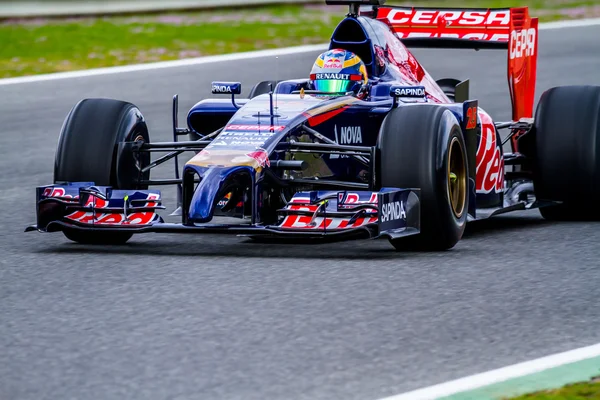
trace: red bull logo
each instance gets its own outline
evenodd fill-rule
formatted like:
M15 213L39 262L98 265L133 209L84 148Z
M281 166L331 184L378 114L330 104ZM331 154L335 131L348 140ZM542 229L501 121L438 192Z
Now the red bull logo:
M269 153L264 149L260 148L252 152L246 154L246 156L251 158L257 161L258 165L263 168L266 167L270 167Z
M45 188L43 194L42 192L42 197L51 198L60 198L65 201L78 200L79 196L78 195L74 195L66 194L66 192L65 188L59 187L48 187L50 188Z
M152 211L137 212L127 215L123 213L108 212L104 213L101 210L109 207L109 201L93 195L90 195L85 202L84 207L90 207L94 209L91 211L78 210L64 217L70 220L85 224L110 225L147 225L159 219L158 215ZM151 193L146 196L148 201L144 206L150 208L158 206L159 194L153 194Z
M324 68L330 69L328 68L335 69L343 69L343 65L342 61L338 58L327 58L324 64Z
M484 112L480 110L479 115L482 122L482 133L476 156L477 161L476 172L476 189L477 193L491 193L492 191L498 193L503 190L504 178L504 164L501 145L497 140L495 128L491 117Z

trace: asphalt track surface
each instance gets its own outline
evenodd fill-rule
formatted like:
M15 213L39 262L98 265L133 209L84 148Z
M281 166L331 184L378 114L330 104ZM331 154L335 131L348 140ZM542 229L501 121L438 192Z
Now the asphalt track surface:
M600 247L600 223L546 223L535 210L471 225L464 239L451 251L431 254L395 253L387 241L350 242L332 245L260 245L232 236L137 235L129 246L98 248L71 244L60 234L23 233L23 228L34 221L34 186L51 183L55 146L63 118L80 98L99 96L134 101L147 116L153 140L169 140L171 95L181 94L181 119L195 101L208 94L210 80L242 80L247 92L252 84L277 72L280 79L307 76L316 53L270 59L266 59L25 84L0 87L0 382L0 399L12 399L375 399L562 351L600 342ZM552 85L600 84L600 26L541 31L537 96ZM498 119L509 119L509 100L505 77L506 52L415 51L434 77L472 78L472 95ZM157 171L156 177L171 177L170 164ZM173 190L166 191L167 204L174 205Z

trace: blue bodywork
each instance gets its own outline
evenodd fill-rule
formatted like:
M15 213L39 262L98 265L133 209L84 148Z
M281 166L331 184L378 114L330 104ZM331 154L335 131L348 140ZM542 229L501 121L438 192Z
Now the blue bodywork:
M188 113L187 121L189 129L194 133L192 137L199 138L223 126L261 125L266 128L271 125L285 127L262 143L251 143L266 150L272 160L277 160L280 154L273 151L284 138L294 136L294 131L306 123L332 142L344 145L375 146L378 138L381 125L395 103L389 92L396 86L414 85L414 80L408 79L404 73L381 59L380 55L389 50L390 45L389 28L379 21L363 17L349 17L340 23L332 37L330 48L342 48L350 50L359 55L368 68L371 87L369 97L363 100L345 97L330 99L299 98L298 92L306 86L308 79L298 79L279 82L273 89L275 109L274 116L270 115L268 95L264 94L252 99L236 100L238 108L228 99L208 99L198 102ZM366 167L354 159L337 155L322 156L332 179L360 183ZM502 207L502 193L490 193L475 195L475 167L471 168L469 212L471 219L476 218L478 201L488 207ZM215 194L219 192L214 188L221 184L229 171L235 171L234 167L197 165L189 162L184 168L204 177L209 169L220 168L218 174L210 173L211 183L202 184L202 189ZM187 221L204 222L211 219L214 209L215 199L204 193L193 198L203 204L192 204ZM426 101L444 104L454 115L466 132L464 115L467 105L476 106L478 102L452 103L436 85L437 93L428 93ZM471 153L467 156L474 161L480 135L479 131L465 134ZM337 109L334 115L327 115L328 111L320 112L319 109ZM259 181L261 177L250 174L251 181ZM216 144L225 137L223 133L215 138ZM217 148L212 145L207 148L208 152ZM225 135L231 134L225 127ZM254 135L251 131L244 135Z

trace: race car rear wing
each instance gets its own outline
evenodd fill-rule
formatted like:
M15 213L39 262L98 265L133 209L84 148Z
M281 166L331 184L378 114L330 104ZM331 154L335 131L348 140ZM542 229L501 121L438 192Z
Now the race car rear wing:
M375 7L373 17L387 24L407 47L434 48L493 49L508 49L508 81L512 104L513 121L517 121L522 118L531 118L533 114L537 64L538 19L529 17L528 7L493 9L477 9L394 7Z

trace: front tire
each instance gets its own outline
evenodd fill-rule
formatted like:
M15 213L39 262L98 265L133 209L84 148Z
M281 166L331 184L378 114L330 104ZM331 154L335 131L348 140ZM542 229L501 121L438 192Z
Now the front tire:
M133 235L132 233L122 232L115 232L108 234L104 232L78 231L76 230L64 230L63 233L68 239L79 244L94 245L122 245L127 243Z
M138 167L142 168L150 163L150 153L141 153L136 160L132 154L119 151L118 144L122 142L137 141L150 142L146 123L139 109L130 103L109 99L84 99L74 106L66 118L62 128L55 157L54 182L93 182L98 186L111 186L116 189L147 189L147 186L136 184L139 173ZM68 239L83 244L125 244L133 234L123 233L86 232L73 230L63 232ZM140 176L145 180L149 179L149 172Z
M468 204L468 167L466 149L462 132L458 121L451 111L439 105L420 104L400 107L391 111L385 119L382 125L377 146L379 157L379 181L381 187L416 188L421 189L421 201L420 234L397 239L389 240L397 250L446 250L452 248L461 239L467 222Z
M600 212L597 205L600 200L600 86L565 86L550 89L542 94L536 111L535 128L535 153L534 186L537 199L543 201L558 201L563 203L555 206L540 207L540 212L546 220L600 220Z

